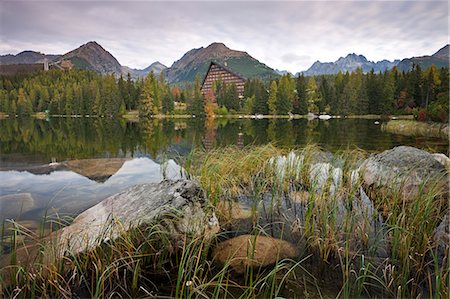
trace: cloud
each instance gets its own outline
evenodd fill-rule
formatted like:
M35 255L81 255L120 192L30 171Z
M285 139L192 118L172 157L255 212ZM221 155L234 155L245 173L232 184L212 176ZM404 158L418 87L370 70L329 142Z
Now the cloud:
M282 54L281 59L282 61L287 63L300 61L303 60L311 60L311 57L308 55L300 55L293 53L287 53L283 55Z
M270 1L257 2L251 1L240 2L206 1L157 2L141 1L58 1L1 1L0 6L0 54L15 53L27 49L31 49L47 53L64 53L90 40L96 40L109 51L124 65L142 68L157 60L169 66L191 48L205 47L212 42L221 41L231 48L244 51L272 67L296 72L307 69L314 60L332 61L351 52L365 55L369 60L391 59L409 57L416 55L431 54L448 42L448 1L438 1L291 1L286 2Z

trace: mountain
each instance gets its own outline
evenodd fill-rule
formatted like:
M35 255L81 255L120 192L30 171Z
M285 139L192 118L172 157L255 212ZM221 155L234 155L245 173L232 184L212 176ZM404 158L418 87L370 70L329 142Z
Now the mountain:
M271 68L260 62L245 52L230 49L222 43L211 43L208 47L204 48L193 49L184 54L182 58L175 62L173 64L170 68L164 70L164 74L170 83L176 83L193 82L198 74L202 78L204 77L211 61L217 62L226 66L235 72L247 78L253 78L270 79L279 75Z
M398 64L399 60L392 61L384 60L376 62L369 61L362 55L358 55L353 53L348 55L345 57L340 57L337 61L333 62L327 62L323 63L319 61L317 61L307 70L302 73L307 76L330 74L336 74L341 71L342 72L350 72L355 70L358 68L362 68L363 72L369 72L373 68L375 72L383 71L390 69Z
M47 61L52 61L57 59L61 57L61 55L47 55L39 52L31 51L24 51L16 55L10 55L12 54L4 55L0 55L0 65L26 64L30 64L43 63L45 58L49 60Z
M146 77L152 70L155 75L158 75L168 67L158 61L156 61L149 66L143 69L134 69L124 66L122 66L122 73L125 77L129 72L131 76L133 79L140 78Z
M411 70L414 64L420 65L422 69L428 68L433 64L438 68L445 67L449 67L449 44L448 44L442 48L432 55L430 56L426 56L414 57L402 60L397 66L400 71L406 71Z
M293 76L292 73L288 72L290 71L285 70L281 70L275 69L274 71L281 76L284 75L291 74L289 75Z
M70 61L73 67L80 69L84 69L96 71L102 74L109 74L113 73L117 74L121 74L122 67L115 57L113 56L95 41L91 41L83 45L78 48L67 53L62 56L57 62L60 66L64 62Z

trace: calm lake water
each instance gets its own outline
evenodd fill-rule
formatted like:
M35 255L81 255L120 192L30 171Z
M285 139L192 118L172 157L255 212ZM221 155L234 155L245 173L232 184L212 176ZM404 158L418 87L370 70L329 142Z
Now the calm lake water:
M220 119L206 122L193 119L173 120L153 120L137 122L109 119L58 118L49 120L23 119L0 120L0 220L12 218L22 221L39 220L44 213L61 216L77 214L109 196L135 184L160 181L164 177L175 178L180 176L180 168L175 161L197 147L202 147L207 150L232 144L238 147L271 143L286 147L299 147L312 143L316 143L326 150L333 152L337 150L356 147L372 152L378 152L400 145L411 145L431 151L448 153L448 142L439 139L419 137L408 137L382 132L380 125L375 124L375 120L347 119L315 120L274 120ZM49 167L50 162L73 161L63 165L59 164ZM83 163L87 159L96 159ZM102 167L106 168L102 174Z

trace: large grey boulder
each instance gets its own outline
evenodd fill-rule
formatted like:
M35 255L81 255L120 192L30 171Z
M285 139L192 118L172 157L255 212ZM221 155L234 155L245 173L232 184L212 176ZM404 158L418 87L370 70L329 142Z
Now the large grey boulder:
M390 192L401 192L403 199L407 200L416 197L421 187L428 188L435 187L440 189L441 194L448 199L448 173L445 167L440 163L436 159L433 155L423 150L407 146L399 146L379 154L373 155L366 160L361 167L361 172L366 189L370 189L370 193L375 195L384 196Z
M180 180L176 181L165 181L155 184L145 184L132 187L127 190L112 196L85 211L75 218L72 224L60 230L58 234L59 253L69 252L73 254L92 249L106 241L113 240L129 229L156 222L164 224L175 245L182 244L186 236L210 238L219 231L219 224L213 211L209 208L202 189L197 182L189 180Z

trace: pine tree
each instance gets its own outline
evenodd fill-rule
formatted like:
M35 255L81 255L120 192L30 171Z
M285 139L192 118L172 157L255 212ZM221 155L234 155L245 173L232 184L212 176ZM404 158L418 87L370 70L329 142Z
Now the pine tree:
M394 102L395 88L395 83L393 73L391 72L386 71L383 76L382 95L380 102L380 106L381 114L386 115L391 115L393 106Z
M321 100L319 91L314 77L310 77L308 81L307 88L306 90L307 94L308 111L312 113L319 113L320 111L319 112L318 102Z
M279 115L285 115L291 112L293 107L293 103L296 97L295 90L295 84L290 75L288 74L282 76L279 81L277 92L276 110Z
M156 109L154 107L154 82L155 80L153 72L150 72L145 79L143 83L141 94L141 98L139 108L139 115L142 116L146 116L153 115Z
M235 84L227 84L225 87L225 101L224 106L229 110L239 111L240 107L240 106L237 89Z
M276 107L277 99L277 84L275 80L271 82L269 94L268 100L268 104L269 114L272 115L276 115L277 113L277 105Z
M95 93L94 105L93 110L94 114L98 116L104 116L105 114L104 102L101 95L100 88L97 86Z
M302 73L297 79L296 82L296 87L297 95L294 101L293 106L293 113L296 114L301 115L305 115L308 113L307 98L307 84L306 79Z
M201 80L199 76L197 76L194 83L190 98L187 102L187 110L191 113L197 117L204 117L205 115L204 99L202 94L201 93Z
M265 115L269 113L268 102L268 93L264 85L261 81L256 79L251 81L252 87L250 98L253 98L252 113L255 114L261 114Z

